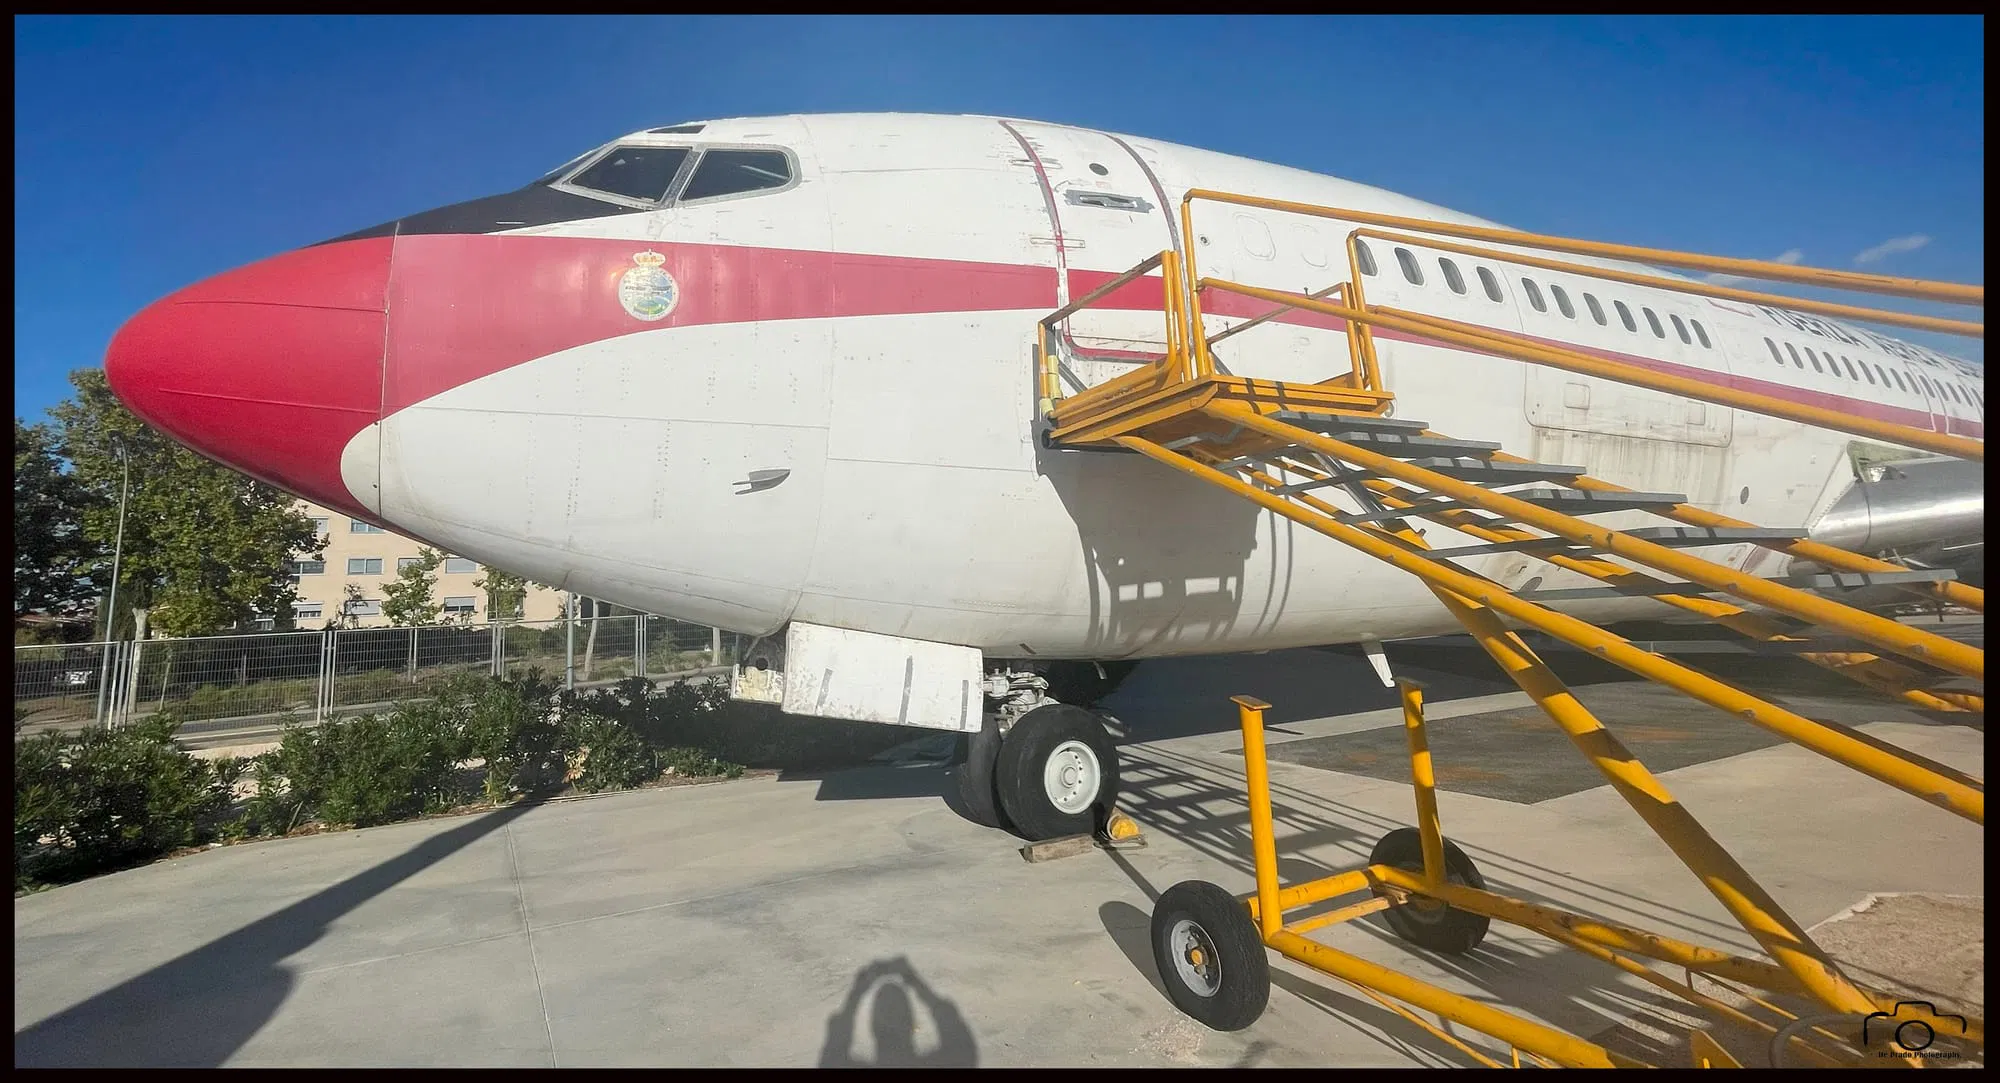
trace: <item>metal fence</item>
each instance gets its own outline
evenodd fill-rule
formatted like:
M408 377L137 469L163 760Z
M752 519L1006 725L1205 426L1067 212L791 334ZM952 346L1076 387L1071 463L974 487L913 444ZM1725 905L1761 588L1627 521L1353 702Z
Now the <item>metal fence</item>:
M517 679L534 669L576 688L607 685L633 676L668 677L734 664L748 637L659 617L616 616L583 619L472 625L343 629L101 643L16 646L14 695L16 734L129 723L167 709L186 723L318 721L331 716L384 708L400 701L424 697L452 675L471 672Z

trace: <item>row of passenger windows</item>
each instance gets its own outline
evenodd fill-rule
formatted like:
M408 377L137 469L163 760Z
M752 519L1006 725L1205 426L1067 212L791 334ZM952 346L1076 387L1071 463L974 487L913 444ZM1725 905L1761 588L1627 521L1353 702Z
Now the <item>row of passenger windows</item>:
M1668 319L1681 343L1692 345L1698 340L1703 349L1713 349L1712 342L1700 321L1669 314ZM1421 288L1425 283L1425 275L1417 257L1409 249L1398 246L1393 251L1404 280ZM1455 294L1467 295L1467 282L1454 261L1440 256L1437 261L1447 287ZM1482 291L1491 302L1504 303L1505 296L1498 277L1486 266L1474 266ZM1545 313L1549 310L1541 286L1531 278L1524 276L1519 280L1523 294L1534 311ZM1577 309L1567 291L1559 284L1549 283L1548 294L1563 317L1577 320ZM1379 270L1373 255L1365 242L1355 241L1357 260L1364 276L1376 276ZM1581 297L1592 319L1600 326L1610 326L1605 309L1592 293L1582 292ZM1637 334L1638 322L1625 302L1614 300L1612 306L1626 331ZM1653 310L1642 306L1640 310L1651 332L1659 339L1667 338L1665 326Z
M1900 369L1870 363L1866 360L1857 364L1843 354L1837 357L1829 350L1818 354L1810 347L1799 348L1788 342L1783 344L1783 354L1775 341L1766 337L1764 341L1775 363L1785 365L1788 357L1793 367L1804 370L1809 362L1813 371L1857 381L1864 381L1871 386L1894 387L1910 394L1926 392L1941 402L1951 401L1983 411L1983 399L1977 390L1941 380L1934 380L1916 372L1907 375Z
M685 202L783 187L792 181L791 161L785 152L772 149L711 149L703 151L678 193L670 191L694 150L687 147L627 145L616 147L569 178L567 185L649 203L664 202L670 196Z

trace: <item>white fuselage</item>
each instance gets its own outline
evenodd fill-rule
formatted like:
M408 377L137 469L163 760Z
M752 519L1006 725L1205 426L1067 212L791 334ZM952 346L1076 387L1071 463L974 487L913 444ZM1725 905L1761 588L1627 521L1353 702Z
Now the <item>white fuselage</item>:
M389 527L546 584L658 614L763 635L791 620L975 647L994 657L1106 658L1249 650L1431 634L1457 627L1419 581L1246 502L1134 455L1048 450L1037 441L1034 348L1039 318L1157 251L1181 247L1206 275L1284 290L1322 289L1348 277L1348 224L1197 202L1193 238L1179 237L1179 200L1193 186L1470 225L1482 220L1337 178L1134 137L993 117L900 115L779 116L707 122L698 133L635 134L620 145L774 147L790 151L797 175L782 189L460 237L396 236L382 414L343 446L338 475L355 502ZM1365 279L1368 300L1498 327L1790 399L1976 436L1984 434L1982 370L1843 324L1479 259L1369 241L1377 272ZM1845 434L1384 335L1380 367L1397 416L1646 491L1684 493L1692 504L1767 526L1807 527L1852 481ZM1217 348L1231 373L1322 380L1348 368L1346 334L1310 319L1270 322ZM1163 339L1158 303L1079 313L1070 330L1080 347L1145 352ZM644 320L621 308L620 281L650 258L672 276L673 312ZM1497 554L1467 564L1508 585L1579 585L1531 558ZM1776 555L1747 545L1701 551L1734 566L1775 575ZM1570 610L1602 620L1655 612L1641 599L1576 604ZM1210 334L1243 318L1220 297L1203 299ZM1094 384L1126 363L1076 359L1071 373ZM567 338L548 329L564 319L590 324ZM753 471L786 471L780 482L748 485ZM1464 540L1432 527L1434 546Z

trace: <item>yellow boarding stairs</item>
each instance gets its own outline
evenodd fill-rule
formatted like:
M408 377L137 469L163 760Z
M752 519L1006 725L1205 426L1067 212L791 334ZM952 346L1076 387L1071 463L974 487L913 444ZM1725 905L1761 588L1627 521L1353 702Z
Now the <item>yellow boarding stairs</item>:
M1489 443L1386 415L1394 394L1381 383L1371 332L1380 326L1463 348L1981 462L1983 441L1878 422L1658 373L1480 326L1367 302L1355 247L1364 238L1799 311L1979 337L1983 325L1578 265L1546 254L1584 256L1981 306L1983 288L1704 256L1409 219L1197 189L1181 203L1181 237L1194 237L1192 204L1201 200L1337 221L1348 226L1349 281L1306 294L1200 277L1190 256L1164 251L1042 320L1039 405L1052 447L1136 451L1418 576L1763 948L1768 963L1488 891L1469 858L1440 834L1418 687L1401 682L1419 825L1384 837L1366 866L1300 885L1278 885L1260 700L1236 697L1244 737L1257 893L1244 901L1194 880L1165 892L1154 910L1154 952L1175 1004L1209 1026L1235 1030L1255 1020L1269 995L1266 947L1347 982L1480 1063L1501 1063L1411 1011L1415 1006L1499 1039L1514 1062L1604 1066L1636 1063L1600 1046L1312 941L1304 933L1378 911L1402 938L1435 951L1471 951L1494 918L1538 931L1751 1031L1767 1035L1774 1063L1922 1066L1927 1056L1887 1037L1932 1032L1983 1058L1983 1021L1904 1024L1916 1009L1850 979L1505 623L1533 628L1982 825L1984 782L1841 725L1805 717L1540 603L1594 593L1648 596L1760 642L1800 644L1801 657L1919 709L1983 714L1984 651L1800 588L1892 584L1914 595L1983 613L1983 593L1943 571L1908 569L1690 506L1681 494L1636 492L1565 465L1530 462ZM1063 396L1070 316L1158 269L1165 299L1165 355L1107 382ZM1320 384L1276 383L1217 371L1213 345L1294 309L1344 320L1353 368ZM1602 587L1524 596L1452 563L1501 551L1528 554L1599 581ZM1822 568L1811 580L1762 578L1702 559L1689 550L1749 541ZM1228 292L1271 304L1261 316L1213 335L1205 334L1200 299ZM1478 540L1474 545L1432 550L1412 523L1436 522ZM1613 531L1587 517L1637 509L1666 520L1659 526ZM1697 1066L1733 1065L1736 1059L1704 1031L1689 1035ZM1802 1016L1744 987L1818 1003L1819 1014ZM1350 895L1360 900L1286 924L1285 914ZM1732 992L1731 1003L1695 988L1694 975ZM1682 983L1646 961L1685 969Z

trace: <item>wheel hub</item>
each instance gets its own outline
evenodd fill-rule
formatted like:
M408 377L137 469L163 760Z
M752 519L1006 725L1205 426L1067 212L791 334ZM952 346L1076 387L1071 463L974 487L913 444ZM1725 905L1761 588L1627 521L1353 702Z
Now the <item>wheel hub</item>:
M1191 919L1182 919L1176 923L1170 934L1170 941L1177 949L1173 955L1175 970L1182 983L1191 991L1204 998L1214 996L1221 987L1220 962L1209 936L1203 928Z
M1073 815L1088 810L1097 799L1102 783L1101 767L1093 750L1081 740L1067 740L1057 746L1049 756L1044 769L1045 792L1050 802L1063 813Z

